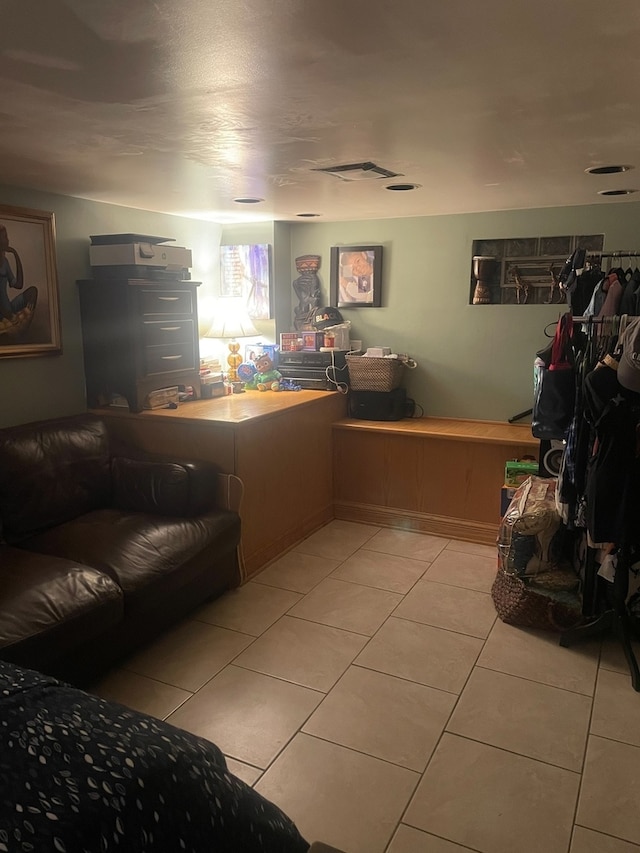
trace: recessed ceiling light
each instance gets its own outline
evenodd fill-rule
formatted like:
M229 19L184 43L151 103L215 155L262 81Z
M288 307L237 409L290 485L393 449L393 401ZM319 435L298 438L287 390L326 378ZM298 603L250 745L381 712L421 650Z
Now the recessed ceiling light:
M263 202L264 200L263 198L253 197L239 197L232 200L237 203L248 204L254 204Z
M385 189L398 192L414 190L421 187L421 185L413 183L398 183L396 184L391 184L386 186Z
M600 166L587 168L585 172L589 174L599 175L606 174L613 174L622 173L633 169L633 166L627 165L610 165L606 166Z
M309 212L310 213L301 213L295 214L299 217L306 218L312 218L322 216L320 215L322 214Z
M598 191L598 194L605 196L619 196L632 194L638 191L634 189L614 189L612 190L606 190Z

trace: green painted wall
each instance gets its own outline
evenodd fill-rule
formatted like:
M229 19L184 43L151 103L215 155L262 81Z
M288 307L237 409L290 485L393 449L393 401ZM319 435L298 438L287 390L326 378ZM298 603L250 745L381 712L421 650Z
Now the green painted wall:
M3 392L0 407L0 427L79 412L86 409L79 306L76 280L90 277L89 254L89 235L132 232L176 238L176 245L187 246L193 250L192 278L203 283L199 291L199 300L203 299L218 279L219 244L222 230L220 225L66 197L0 186L0 204L50 211L55 213L56 242L63 352L60 356L29 358L0 358L0 386Z
M329 304L330 246L379 244L383 246L383 308L354 308L341 310L344 317L352 322L352 338L363 340L364 346L385 345L397 352L406 352L418 361L418 369L407 373L405 384L410 394L428 415L497 420L504 420L532 406L532 368L535 351L545 343L544 326L558 318L562 306L473 306L468 304L472 247L474 239L605 233L606 250L640 248L640 204L624 202L589 206L475 214L350 222L293 224L291 228L291 281L296 276L293 258L309 252L322 255L321 277L325 304ZM289 285L289 297L292 307L296 300Z
M76 280L90 276L88 252L90 234L132 232L169 236L193 250L192 278L203 282L198 294L201 331L209 323L212 301L219 289L219 244L244 240L272 243L275 317L262 332L266 338L291 328L295 298L291 284L296 277L294 258L311 252L322 255L321 277L324 299L329 302L329 262L331 245L379 243L384 246L383 308L343 310L344 316L353 322L352 337L362 339L365 345L386 345L415 357L420 366L406 376L409 393L429 415L503 420L531 406L533 352L544 343L543 327L558 317L559 306L469 306L468 301L471 251L473 239L592 233L604 233L606 249L640 248L636 225L640 220L640 203L626 202L557 209L335 223L261 223L248 226L227 226L0 186L0 203L55 212L63 350L62 356L0 360L0 382L4 392L0 409L0 426L75 413L85 409L82 343Z

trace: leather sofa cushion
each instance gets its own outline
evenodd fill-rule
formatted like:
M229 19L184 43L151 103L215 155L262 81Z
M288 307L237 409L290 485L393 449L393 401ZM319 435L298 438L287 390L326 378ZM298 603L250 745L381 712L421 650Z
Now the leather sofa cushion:
M58 656L63 652L98 636L122 620L124 607L122 592L114 581L103 573L70 560L25 551L21 549L2 546L0 550L0 658L18 663L24 660L45 662Z
M88 414L33 424L29 424L0 430L0 518L2 526L2 535L7 543L14 544L36 532L59 524L109 503L111 490L109 447L106 425L98 418Z
M211 547L211 571L215 572L216 560L223 554L237 547L240 539L240 521L238 515L232 512L217 510L192 518L183 518L126 512L113 509L100 509L41 533L22 543L21 547L42 553L54 554L94 568L112 578L122 589L125 599L125 612L129 616L136 611L146 611L156 606L156 596L165 595L173 588L177 590L191 578L180 568Z
M138 460L122 457L114 457L111 461L113 504L117 509L173 516L195 516L215 506L217 469L204 463L185 463Z

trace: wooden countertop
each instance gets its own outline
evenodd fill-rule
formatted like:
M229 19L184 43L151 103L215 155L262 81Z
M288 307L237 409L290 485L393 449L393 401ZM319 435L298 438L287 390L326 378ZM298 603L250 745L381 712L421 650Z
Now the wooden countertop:
M218 425L236 427L247 421L277 416L289 409L312 404L324 399L336 397L337 392L325 391L302 390L295 392L291 391L275 392L249 391L217 398L197 400L178 404L176 409L159 408L138 413L130 413L127 407L106 407L92 411L103 416L140 419L145 421L160 419L199 424L214 423Z
M343 419L333 424L334 429L361 431L420 437L427 436L456 441L491 443L537 447L540 442L531 435L531 425L509 424L505 422L428 417L408 418L398 421L372 421L356 419Z

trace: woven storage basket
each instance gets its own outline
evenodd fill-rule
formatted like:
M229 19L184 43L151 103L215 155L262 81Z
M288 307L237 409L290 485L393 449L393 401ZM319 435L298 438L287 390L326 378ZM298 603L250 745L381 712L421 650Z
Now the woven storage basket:
M491 596L498 615L503 622L517 626L563 632L579 625L583 620L577 596L573 605L551 598L552 590L546 596L541 588L537 590L525 584L520 578L499 569L491 589Z
M357 391L369 391L388 392L394 390L400 386L402 378L403 364L399 359L367 357L347 354L346 358L349 371L349 383L352 390Z

